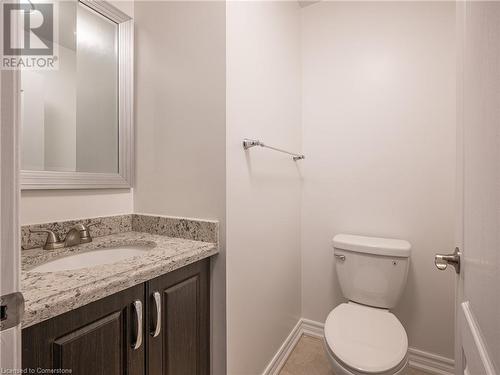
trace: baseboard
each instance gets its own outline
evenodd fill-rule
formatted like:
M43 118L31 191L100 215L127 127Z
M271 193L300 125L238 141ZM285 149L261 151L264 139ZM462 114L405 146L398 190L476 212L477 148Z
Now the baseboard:
M454 375L454 360L441 356L413 348L409 348L409 366L413 368L427 372L434 375Z
M307 335L314 337L321 338L325 335L323 333L324 329L324 325L325 324L314 321L302 318L301 320L300 318L301 330L302 334Z
M323 323L318 322L307 319L301 318L292 330L282 345L264 371L262 375L278 375L302 335L306 335L318 338L322 338L324 325ZM454 375L454 360L413 348L409 348L409 367L416 369L421 370L433 375Z
M284 365L286 361L298 342L302 335L301 326L302 320L299 320L270 362L264 371L262 375L278 375Z

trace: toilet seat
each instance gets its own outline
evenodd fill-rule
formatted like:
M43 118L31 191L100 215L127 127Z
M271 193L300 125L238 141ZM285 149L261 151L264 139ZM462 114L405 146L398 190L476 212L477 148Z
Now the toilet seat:
M408 340L405 330L397 318L387 310L362 305L352 302L340 304L329 313L325 325L325 342L330 355L341 365L354 374L372 374L395 373L405 366L407 360Z

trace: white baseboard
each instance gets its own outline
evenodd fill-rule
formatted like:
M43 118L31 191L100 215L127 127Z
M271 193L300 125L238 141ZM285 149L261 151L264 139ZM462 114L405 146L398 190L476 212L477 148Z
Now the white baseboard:
M319 338L323 338L324 325L325 324L314 321L307 319L302 318L299 322L301 323L301 330L302 334L303 334Z
M264 371L262 375L278 375L285 363L288 358L295 347L302 335L301 324L302 326L302 319L297 323L274 356Z
M441 356L413 348L409 348L409 366L413 368L427 372L434 375L454 375L454 360Z
M324 324L319 322L301 318L292 330L270 362L264 371L262 375L278 375L302 335L306 335L319 338L323 338L323 332ZM409 367L416 369L421 370L433 375L454 375L454 360L413 348L409 348Z

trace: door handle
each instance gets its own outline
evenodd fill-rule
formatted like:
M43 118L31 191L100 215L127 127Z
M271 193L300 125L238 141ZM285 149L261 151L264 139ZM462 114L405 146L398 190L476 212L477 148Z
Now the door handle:
M136 332L136 340L134 344L132 346L134 350L135 350L139 349L142 344L143 328L143 314L142 303L139 299L133 302L133 305L136 316L137 325Z
M9 294L0 296L0 331L6 330L21 324L24 313L24 298L21 292L16 292Z
M437 254L436 253L434 262L437 268L442 271L446 270L448 265L452 265L455 269L456 274L460 273L461 257L461 253L458 247L456 247L454 251L454 253L450 254L442 255L444 254Z
M162 320L161 313L161 297L159 292L155 291L152 296L155 304L156 312L156 324L153 330L152 329L150 333L154 339L156 337L160 334L161 328L161 318Z

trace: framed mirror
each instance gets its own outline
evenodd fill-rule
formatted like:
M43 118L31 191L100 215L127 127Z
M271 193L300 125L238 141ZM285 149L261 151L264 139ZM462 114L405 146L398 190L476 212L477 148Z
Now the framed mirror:
M58 2L58 17L54 19L58 27L58 68L50 70L22 70L21 75L21 189L65 189L128 188L132 186L133 158L133 19L105 1L80 0Z

